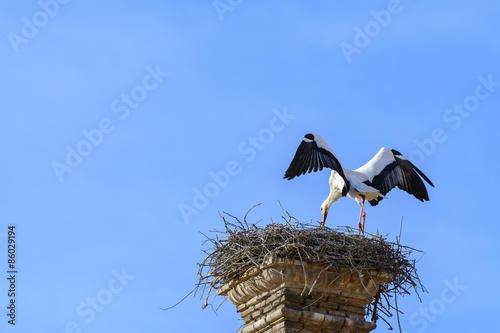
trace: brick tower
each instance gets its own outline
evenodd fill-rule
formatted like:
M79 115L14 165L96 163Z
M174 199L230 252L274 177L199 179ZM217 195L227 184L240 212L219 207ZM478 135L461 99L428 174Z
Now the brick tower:
M379 284L391 280L387 274L374 272L364 276L350 270L341 270L318 264L293 260L279 260L270 260L263 265L250 271L238 280L227 283L218 290L218 294L226 296L237 308L246 323L240 333L269 333L273 332L286 333L313 332L317 333L370 332L376 328L376 324L365 320L366 307L372 300L379 288Z

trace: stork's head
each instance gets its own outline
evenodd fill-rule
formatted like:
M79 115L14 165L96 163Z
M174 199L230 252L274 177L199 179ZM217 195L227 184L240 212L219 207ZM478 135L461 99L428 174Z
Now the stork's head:
M332 203L328 198L322 203L321 207L322 219L321 225L324 226L325 224L326 218L329 210Z

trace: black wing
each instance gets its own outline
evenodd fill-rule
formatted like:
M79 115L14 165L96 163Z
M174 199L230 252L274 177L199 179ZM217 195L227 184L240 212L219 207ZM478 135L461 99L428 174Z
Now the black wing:
M325 167L336 171L343 179L345 183L343 194L347 194L348 188L348 183L343 171L342 166L332 150L320 136L316 134L307 134L299 146L294 157L285 173L284 178L290 180L297 176L314 171L322 170Z
M382 148L380 152L376 156L380 154L379 159L373 163L378 165L373 167L375 172L372 180L365 183L379 190L382 195L386 195L391 190L396 187L405 191L421 201L429 201L428 193L425 185L420 176L429 184L434 187L434 186L427 176L400 153L394 149ZM369 202L373 206L377 205L381 198Z

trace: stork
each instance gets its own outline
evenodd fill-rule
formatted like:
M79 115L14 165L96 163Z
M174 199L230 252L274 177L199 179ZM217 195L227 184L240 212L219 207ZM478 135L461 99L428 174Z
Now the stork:
M329 195L321 205L322 221L320 226L324 227L327 215L332 203L343 197L347 196L356 200L360 208L360 215L358 223L358 232L364 235L366 213L364 209L365 200L369 202L372 206L376 206L380 201L388 197L384 196L391 190L396 187L409 193L422 202L429 200L427 189L420 176L430 185L434 186L427 176L400 153L396 150L384 147L366 164L355 170L346 169L342 167L338 158L334 152L320 135L310 133L305 135L296 152L294 157L285 173L284 178L290 180L303 174L328 168L332 169L329 179L330 191Z

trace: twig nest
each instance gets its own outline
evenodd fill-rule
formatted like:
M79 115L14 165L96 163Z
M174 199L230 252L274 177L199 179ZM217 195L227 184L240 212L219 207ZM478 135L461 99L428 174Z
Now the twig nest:
M382 282L368 309L367 316L371 315L372 322L380 318L392 316L391 311L399 312L396 301L397 296L409 294L412 289L417 293L425 290L419 279L415 265L416 259L410 258L415 249L397 243L389 242L382 236L369 234L362 236L357 235L355 231L347 227L323 228L311 223L301 223L285 212L284 223L273 222L262 227L247 223L246 214L243 221L229 214L221 215L224 225L224 231L213 231L214 237L205 236L212 246L204 252L208 255L199 265L199 283L195 289L196 293L201 292L206 295L204 307L214 302L209 300L212 293L223 286L241 278L246 274L251 274L252 269L258 268L274 260L294 260L340 270L345 270L358 274L360 278L369 276L374 272L388 276L387 282Z

